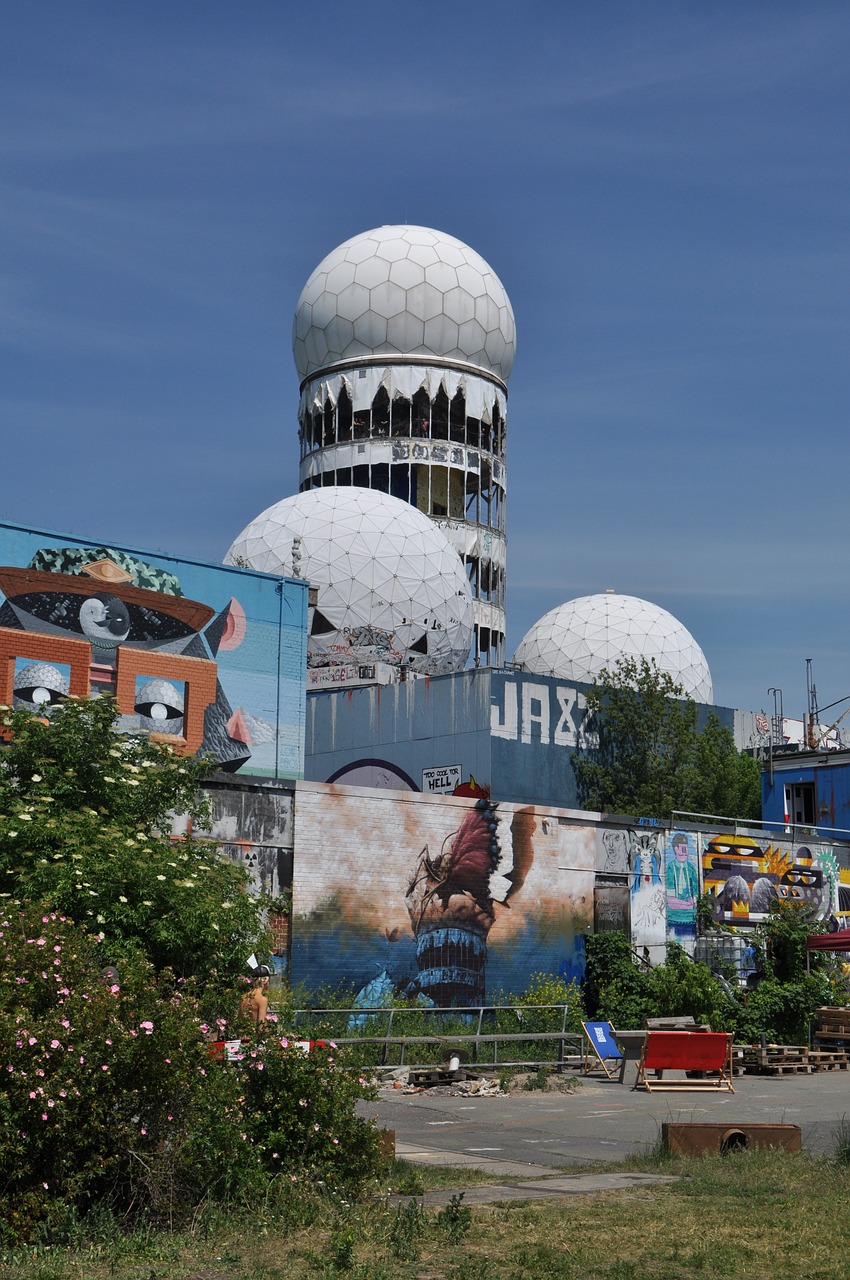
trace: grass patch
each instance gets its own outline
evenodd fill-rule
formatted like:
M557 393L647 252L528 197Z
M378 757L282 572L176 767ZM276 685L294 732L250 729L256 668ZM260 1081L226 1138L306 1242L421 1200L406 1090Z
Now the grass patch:
M63 1249L18 1249L0 1259L0 1280L226 1280L312 1280L316 1277L350 1276L354 1280L573 1280L760 1280L792 1274L796 1280L844 1280L850 1231L846 1224L850 1169L839 1161L768 1152L746 1152L729 1157L661 1158L652 1151L630 1159L627 1168L679 1174L678 1182L660 1187L533 1202L467 1207L459 1195L448 1210L421 1209L412 1198L400 1211L383 1196L355 1203L321 1194L268 1206L266 1213L251 1213L251 1247L245 1245L245 1210L195 1233L96 1240ZM487 1179L474 1171L431 1168L395 1163L389 1181L394 1191L414 1169L424 1184L456 1187Z

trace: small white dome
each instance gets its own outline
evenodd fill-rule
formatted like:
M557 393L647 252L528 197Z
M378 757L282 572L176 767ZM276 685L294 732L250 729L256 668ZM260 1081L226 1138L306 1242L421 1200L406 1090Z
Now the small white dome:
M500 280L481 256L457 238L429 228L403 225L376 228L353 237L331 252L312 273L299 298L293 329L293 353L300 380L340 363L381 356L408 356L473 365L507 383L515 355L515 323L510 301Z
M528 672L583 683L591 683L604 668L611 668L620 657L654 660L659 670L668 673L698 703L713 704L713 689L710 671L701 649L687 629L670 613L647 601L631 596L606 592L574 599L548 612L533 625L520 642L513 660Z
M441 529L413 506L381 492L361 488L327 486L286 498L264 511L239 534L228 551L224 563L243 564L256 570L304 577L319 588L308 639L308 665L319 666L383 662L431 675L463 669L473 637L473 601L461 560Z

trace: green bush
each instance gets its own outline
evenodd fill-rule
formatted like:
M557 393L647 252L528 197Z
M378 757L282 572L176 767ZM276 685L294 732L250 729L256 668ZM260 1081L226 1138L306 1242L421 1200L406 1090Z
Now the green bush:
M143 955L124 957L116 982L99 977L104 958L99 940L55 912L0 910L0 955L11 980L0 986L0 1066L4 1081L0 1112L0 1240L10 1243L57 1229L56 1224L107 1208L128 1227L139 1220L175 1225L188 1219L200 1203L252 1203L305 1178L350 1188L379 1168L377 1131L355 1114L355 1102L370 1092L362 1077L344 1070L332 1046L303 1055L282 1037L251 1043L237 1062L212 1061L207 1037L220 1030L203 1024L193 984L156 971Z
M738 1011L705 964L692 961L677 943L668 944L665 963L644 972L635 965L630 941L624 934L608 933L587 938L587 975L585 989L586 1002L593 1015L610 1021L618 1029L641 1028L648 1018L692 1016L697 1023L707 1023L716 1029L733 1029Z
M791 1044L808 1044L808 1028L818 1006L830 1003L831 994L828 981L820 975L812 975L793 983L783 983L774 978L765 978L749 995L746 1008L738 1030L738 1039L745 1043L757 1043L763 1034L770 1043Z
M0 895L15 905L37 902L86 926L105 940L113 959L142 950L157 970L169 968L178 976L198 978L222 989L244 970L245 958L257 947L262 930L260 901L245 890L250 886L245 872L220 854L215 844L191 835L207 818L208 806L198 787L213 763L180 757L167 745L116 731L114 698L103 696L87 701L70 700L54 707L48 722L28 712L0 707L0 723L6 740L0 747ZM191 819L185 839L172 840L173 812Z
M630 939L618 931L586 936L586 965L584 989L584 1001L589 1017L611 1021L614 1026L621 1029L642 1027L645 1018L655 1016L655 1000L648 974L642 972L635 966Z
M373 1095L372 1086L355 1071L346 1070L342 1055L333 1041L315 1043L308 1054L287 1036L269 1037L244 1046L237 1060L228 1065L236 1080L243 1105L242 1122L247 1142L252 1146L266 1174L283 1173L292 1183L302 1178L349 1190L374 1174L381 1162L378 1131L373 1123L356 1115L355 1104L359 1099Z
M575 1032L581 1032L581 1022L585 1016L581 990L575 981L566 982L562 976L540 971L532 974L526 987L520 995L512 994L504 997L505 1003L523 1008L523 1024L526 1029L534 1031L560 1030L563 1020L560 1008L534 1008L534 1006L566 1006L567 1012L566 1029Z
M680 946L674 943L667 946L666 963L652 969L648 977L657 1012L652 1016L692 1016L697 1024L708 1024L715 1030L733 1029L738 1009L725 993L706 965L691 960Z

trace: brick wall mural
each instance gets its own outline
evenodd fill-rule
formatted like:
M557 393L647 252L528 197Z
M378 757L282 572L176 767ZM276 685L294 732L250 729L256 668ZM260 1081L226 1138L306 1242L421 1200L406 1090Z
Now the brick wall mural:
M78 540L0 522L0 702L48 714L66 696L86 697L107 691L116 697L123 730L148 733L189 754L203 752L214 756L225 771L294 778L303 774L306 626L306 585L231 568Z
M408 792L368 792L331 784L297 783L295 821L296 842L293 878L292 981L311 990L345 984L376 1004L382 993L420 995L436 1004L463 1005L495 1000L500 992L523 991L532 972L543 971L578 979L583 971L583 935L593 929L593 894L596 854L594 828L567 822L554 811L538 806L492 803L487 796L456 798Z

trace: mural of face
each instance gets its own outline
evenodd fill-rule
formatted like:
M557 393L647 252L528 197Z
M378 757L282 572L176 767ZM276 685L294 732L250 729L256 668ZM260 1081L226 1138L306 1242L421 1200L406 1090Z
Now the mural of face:
M116 697L120 709L119 726L128 731L143 729L172 741L178 750L203 751L217 758L223 770L236 770L250 758L249 733L244 715L231 707L218 676L217 651L240 644L245 628L244 610L233 600L219 615L211 606L185 598L174 574L124 552L102 547L41 547L25 569L0 565L0 661L8 662L12 673L8 701L45 712L69 695L88 696L107 691ZM26 662L37 653L39 661Z

